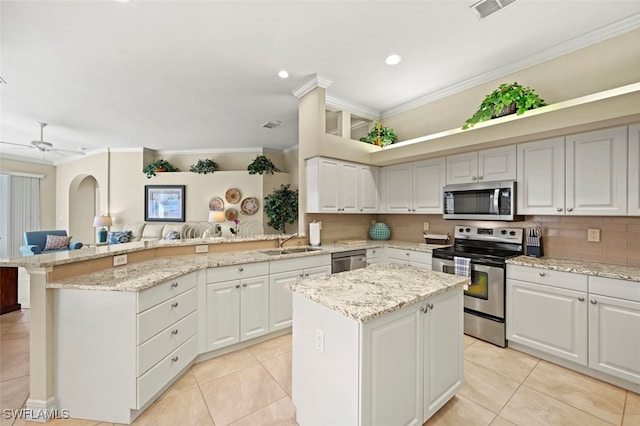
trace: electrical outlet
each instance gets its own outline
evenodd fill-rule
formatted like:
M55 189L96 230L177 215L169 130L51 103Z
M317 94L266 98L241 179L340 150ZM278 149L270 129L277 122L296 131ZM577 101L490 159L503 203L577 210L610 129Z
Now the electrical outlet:
M208 251L208 245L196 245L195 248L195 253L207 253Z
M320 352L324 352L324 332L318 329L316 329L316 338L315 343L316 349Z
M429 222L424 222L423 227L423 231L429 231Z
M591 242L600 242L600 229L588 229L588 241Z
M127 255L125 254L121 255L118 255L113 257L113 264L114 268L116 266L126 265L127 263Z

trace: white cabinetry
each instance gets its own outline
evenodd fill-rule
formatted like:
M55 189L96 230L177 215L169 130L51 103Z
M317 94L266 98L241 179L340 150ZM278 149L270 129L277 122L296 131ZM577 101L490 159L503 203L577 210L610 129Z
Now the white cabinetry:
M443 198L442 191L446 177L446 166L445 157L385 167L383 175L383 211L389 213L424 213L441 214Z
M627 127L617 127L602 130L518 145L518 180L517 197L519 214L588 215L627 215ZM629 154L630 176L629 187L633 186L634 172L632 166L634 151Z
M331 259L330 255L319 255L313 256L283 260L278 260L270 262L269 302L269 331L274 331L292 326L292 299L291 292L287 287L287 285L300 279L305 278L312 278L331 274Z
M268 262L240 265L207 269L207 350L214 350L269 333L269 266Z
M367 261L367 265L377 264L382 262L384 258L383 254L384 250L384 248L373 248L371 249L367 249L366 254Z
M414 266L422 269L431 270L432 256L431 252L425 252L401 249L386 246L385 251L387 261L391 263Z
M314 157L306 161L307 209L308 213L364 213L377 212L378 208L377 173L378 169L371 166L320 157Z
M635 125L629 126L628 145L629 158L628 161L628 215L640 215L640 124Z
M491 181L512 180L516 179L516 146L503 147L455 155L446 157L446 184L452 184L471 183L481 181Z

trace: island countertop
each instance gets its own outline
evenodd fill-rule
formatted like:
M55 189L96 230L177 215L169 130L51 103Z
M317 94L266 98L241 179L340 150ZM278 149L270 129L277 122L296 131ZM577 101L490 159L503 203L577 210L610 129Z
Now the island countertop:
M470 282L469 278L438 272L425 270L414 267L395 264L377 264L369 267L311 279L305 279L289 285L291 291L340 313L347 317L361 322L365 322L437 295L454 288L461 288Z

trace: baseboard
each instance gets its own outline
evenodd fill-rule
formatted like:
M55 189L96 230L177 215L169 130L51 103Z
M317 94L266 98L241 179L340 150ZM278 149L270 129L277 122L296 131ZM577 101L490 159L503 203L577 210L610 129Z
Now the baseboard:
M70 418L70 414L68 410L58 408L56 397L45 400L37 400L29 398L26 402L26 408L20 410L19 416L15 416L29 421L34 422L44 423L54 419L65 419Z

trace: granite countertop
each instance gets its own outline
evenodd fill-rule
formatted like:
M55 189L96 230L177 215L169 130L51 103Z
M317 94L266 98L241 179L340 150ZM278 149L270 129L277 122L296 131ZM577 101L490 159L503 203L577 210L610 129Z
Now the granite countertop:
M506 260L507 264L534 267L544 269L610 278L640 282L640 268L627 266L568 259L548 258L546 257L538 258L526 256L519 256Z
M405 306L414 304L454 288L462 289L463 285L469 283L469 278L420 269L415 267L393 264L378 264L365 268L317 278L305 279L288 285L293 292L340 313L349 318L362 322L393 312Z

